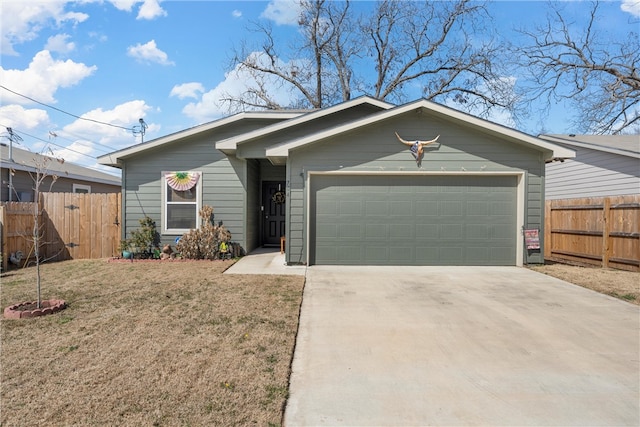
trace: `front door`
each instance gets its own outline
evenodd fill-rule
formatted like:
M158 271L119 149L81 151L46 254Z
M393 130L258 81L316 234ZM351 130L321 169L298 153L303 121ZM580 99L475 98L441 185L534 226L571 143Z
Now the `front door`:
M280 245L280 238L285 235L285 183L276 181L265 181L263 184L262 195L263 193L263 245Z

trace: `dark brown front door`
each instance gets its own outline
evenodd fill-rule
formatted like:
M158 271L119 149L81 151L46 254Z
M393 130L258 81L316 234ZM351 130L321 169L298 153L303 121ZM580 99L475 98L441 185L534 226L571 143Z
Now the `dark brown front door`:
M280 238L285 235L285 182L265 181L263 184L263 205L264 209L263 214L263 245L280 245Z

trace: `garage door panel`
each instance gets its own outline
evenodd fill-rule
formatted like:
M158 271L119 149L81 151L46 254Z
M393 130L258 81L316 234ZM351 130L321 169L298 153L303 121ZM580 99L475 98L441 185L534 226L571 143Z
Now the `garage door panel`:
M439 210L440 216L461 216L464 214L463 207L463 203L459 201L441 201L440 204L440 208Z
M389 214L389 203L386 201L365 201L365 214L369 216L382 216L387 217Z
M363 204L359 201L354 201L348 200L346 201L339 201L339 207L338 212L340 216L351 215L360 217L363 213Z
M399 216L414 217L413 202L409 201L392 201L390 204L390 212L392 216L397 217Z
M438 216L438 201L427 201L417 200L415 203L415 212L416 216ZM415 195L418 196L418 194Z
M321 223L316 226L318 236L323 236L323 239L331 239L331 241L335 241L338 236L338 228L336 224L326 223Z
M315 224L311 225L310 260L311 264L410 265L515 265L516 225L516 178L512 176L491 177L486 176L348 176L313 176L311 187L311 212L315 212ZM327 247L338 246L338 250Z
M371 261L372 264L387 264L389 257L389 249L385 246L370 246L365 248L365 258Z
M341 239L358 240L358 241L362 238L363 230L362 232L363 225L357 224L338 224L338 238Z
M491 207L489 202L482 200L484 201L468 201L466 204L466 212L468 216L486 216L490 215L491 211Z
M409 224L398 224L394 226L392 231L387 234L389 240L393 241L398 240L402 240L409 241L414 239L414 233L415 227L413 223Z
M389 228L389 224L365 224L365 240L372 240L387 239L390 237Z
M465 227L465 234L468 240L475 240L479 239L484 240L490 238L490 227L485 224L467 224Z

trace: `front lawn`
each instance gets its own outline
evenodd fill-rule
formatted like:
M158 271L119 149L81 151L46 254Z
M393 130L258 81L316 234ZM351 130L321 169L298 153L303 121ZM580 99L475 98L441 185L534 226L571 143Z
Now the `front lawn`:
M220 426L244 425L279 426L287 396L290 363L293 352L304 279L300 276L251 276L221 275L230 261L109 263L103 260L79 260L42 265L42 299L58 298L66 300L70 307L53 315L33 319L1 321L0 425L114 425L163 426L167 425ZM7 272L2 276L1 293L2 308L17 302L35 300L35 268Z

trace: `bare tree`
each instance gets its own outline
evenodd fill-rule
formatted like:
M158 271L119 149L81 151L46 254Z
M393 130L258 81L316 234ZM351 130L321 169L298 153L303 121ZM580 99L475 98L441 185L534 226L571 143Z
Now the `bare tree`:
M523 99L528 106L540 98L546 99L545 111L552 103L566 100L575 106L578 112L573 124L582 132L603 134L610 133L616 134L632 131L640 126L640 43L637 33L631 32L622 40L608 40L596 31L599 4L594 2L584 26L580 25L580 31L571 31L575 26L564 17L561 5L553 3L546 24L531 30L520 30L532 43L528 46L514 48L514 53L520 55L519 65L530 72L533 84L522 89Z
M303 0L298 25L300 38L291 45L278 44L272 27L262 24L254 24L253 30L263 35L263 45L258 49L249 49L244 45L233 53L232 68L247 74L253 82L241 96L228 94L223 100L232 112L246 107L275 109L290 107L320 108L351 99L353 92L366 93L380 100L404 99L410 90L432 100L457 102L461 107L479 114L487 113L491 107L511 108L514 101L511 82L498 70L500 49L488 33L491 27L484 22L490 18L482 4L465 0L441 2L415 2L392 0L379 1L370 15L358 15L352 9L349 1ZM276 101L276 92L289 91L294 95L292 104L284 105Z
M392 0L378 2L376 11L362 28L369 38L369 44L375 65L376 78L371 88L373 96L380 99L405 98L404 88L411 83L422 87L422 95L427 99L437 101L450 100L460 105L463 109L472 110L481 115L485 114L493 107L511 108L515 99L512 95L510 83L499 69L501 47L490 34L489 17L483 3L464 0L445 2L404 2Z
M271 24L253 23L251 31L262 34L263 42L259 48L250 48L244 43L234 52L231 63L235 70L248 76L253 83L239 96L227 94L222 101L227 103L231 111L247 108L281 109L286 107L309 108L319 108L342 100L351 99L351 80L350 59L355 53L357 44L352 39L356 33L345 32L345 28L350 28L349 2L341 3L328 0L301 0L301 11L298 21L300 38L288 44L279 44L274 37L274 32ZM283 105L277 101L274 91L286 91L296 94L291 104ZM292 57L288 62L282 58Z

